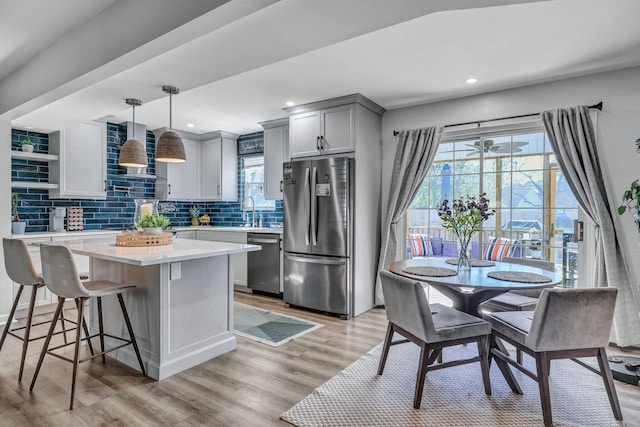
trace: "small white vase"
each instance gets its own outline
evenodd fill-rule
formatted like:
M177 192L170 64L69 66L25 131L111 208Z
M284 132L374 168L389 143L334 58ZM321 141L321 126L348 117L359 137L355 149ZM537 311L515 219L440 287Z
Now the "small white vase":
M22 221L17 221L19 222L12 222L12 234L16 235L17 234L24 234L25 232L26 226L26 222Z
M162 233L162 228L160 227L144 227L143 230L143 234L152 235L158 235Z
M28 152L30 153L34 151L34 146L32 145L27 144L23 144L22 143L21 148L23 152Z

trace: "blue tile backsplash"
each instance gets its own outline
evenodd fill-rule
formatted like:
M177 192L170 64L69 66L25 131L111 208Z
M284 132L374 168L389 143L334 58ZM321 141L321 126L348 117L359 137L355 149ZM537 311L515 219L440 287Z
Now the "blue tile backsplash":
M11 190L19 195L21 200L18 212L21 219L27 222L26 232L41 232L48 231L49 218L48 213L50 207L82 207L84 216L84 230L93 230L111 228L126 228L131 227L135 208L134 198L155 198L154 180L125 177L126 169L117 165L120 147L126 139L126 126L108 123L107 130L107 200L69 200L49 199L48 190L15 188ZM169 217L172 226L183 226L191 224L189 207L195 204L201 207L201 214L207 213L212 219L212 226L238 226L243 224L243 210L240 202L160 202L161 213ZM12 158L12 181L47 182L49 169L48 162L17 159ZM48 153L48 135L13 129L12 134L12 150L19 150L23 139L30 138L35 144L35 152ZM257 210L256 217L262 214L264 227L282 222L282 201L276 201L275 210ZM155 174L155 163L153 155L155 143L155 138L153 132L146 132L147 154L149 161L148 174ZM239 146L260 146L259 142L262 138L262 131L238 137ZM241 154L238 158L238 191L240 201L244 198L244 186L242 168L243 158ZM129 196L123 189L129 188ZM256 156L254 151L250 156Z

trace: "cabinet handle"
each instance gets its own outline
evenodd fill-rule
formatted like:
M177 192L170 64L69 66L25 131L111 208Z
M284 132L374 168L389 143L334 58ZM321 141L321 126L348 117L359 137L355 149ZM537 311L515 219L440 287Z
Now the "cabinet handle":
M107 189L107 180L104 180L104 190L106 193Z
M218 195L222 194L220 192L220 186L218 183L217 188L217 193Z
M168 184L168 193L170 196L171 192L171 184Z
M317 136L317 142L316 147L317 145L317 150L318 150L322 149L320 147L320 136Z
M324 137L322 136L320 136L320 150L324 150L325 149L324 142Z
M280 184L280 192L283 192L283 182L281 179Z

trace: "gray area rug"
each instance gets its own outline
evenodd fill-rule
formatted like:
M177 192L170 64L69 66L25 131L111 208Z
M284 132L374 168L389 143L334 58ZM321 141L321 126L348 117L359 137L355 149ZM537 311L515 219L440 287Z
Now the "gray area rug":
M240 303L234 302L234 334L275 347L277 347L298 337L324 326L321 324L301 319L291 316L281 314Z
M524 392L522 396L513 394L493 362L491 369L492 396L485 396L479 364L475 363L429 372L426 378L421 409L413 409L413 398L418 364L419 348L412 343L392 346L383 376L376 375L382 345L378 346L281 415L282 419L296 426L394 426L463 426L540 427L543 423L537 383L517 371L516 376ZM552 361L550 383L554 425L583 427L623 426L613 416L601 378L572 361ZM475 345L449 347L444 350L444 362L464 354L477 354ZM533 359L525 355L525 366L536 371Z

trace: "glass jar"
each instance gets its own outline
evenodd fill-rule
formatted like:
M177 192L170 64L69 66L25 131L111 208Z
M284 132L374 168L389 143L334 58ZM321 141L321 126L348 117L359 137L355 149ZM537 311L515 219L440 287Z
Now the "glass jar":
M133 227L136 228L136 225L144 215L158 215L158 199L134 199L135 205L135 211L133 221ZM137 229L141 231L141 227Z

